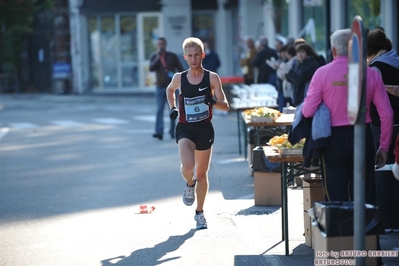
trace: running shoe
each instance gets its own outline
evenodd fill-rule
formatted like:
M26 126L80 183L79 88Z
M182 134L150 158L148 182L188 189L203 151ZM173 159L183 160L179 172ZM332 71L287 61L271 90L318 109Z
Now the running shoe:
M207 223L203 213L201 213L196 215L195 214L194 218L197 224L196 225L196 229L199 230L203 229L207 229Z
M185 205L190 206L194 203L195 199L195 189L196 181L194 181L194 185L193 186L189 186L186 182L185 188L182 199Z

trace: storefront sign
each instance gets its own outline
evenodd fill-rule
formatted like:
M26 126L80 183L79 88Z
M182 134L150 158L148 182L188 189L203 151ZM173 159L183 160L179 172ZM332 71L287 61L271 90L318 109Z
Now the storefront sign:
M53 66L53 79L67 79L70 77L71 71L71 67L70 63L62 62L64 63L55 63Z

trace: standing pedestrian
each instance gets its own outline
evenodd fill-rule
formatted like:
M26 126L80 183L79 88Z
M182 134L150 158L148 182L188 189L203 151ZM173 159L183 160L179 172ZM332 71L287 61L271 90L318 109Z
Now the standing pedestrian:
M268 39L264 37L260 37L260 44L262 48L257 54L253 61L252 60L252 65L256 68L258 72L257 83L268 83L274 86L276 86L276 70L269 66L266 62L266 60L271 60L272 57L276 62L279 57L276 50L273 49L268 46Z
M244 78L244 84L249 85L253 84L255 75L254 71L254 67L252 66L252 62L256 55L258 51L256 48L254 39L251 37L247 37L246 40L246 46L247 50L246 51L241 57L240 64Z
M284 71L279 68L277 68L277 75L282 81L282 91L284 99L284 106L286 106L287 102L290 106L294 106L293 99L294 99L293 84L287 79L285 71ZM280 54L284 60L288 67L288 71L292 68L294 61L296 58L296 51L294 46L292 45L285 45L280 49Z
M394 150L395 146L395 141L399 133L399 97L392 90L399 90L399 58L396 52L392 47L392 43L381 29L374 29L367 34L367 61L369 66L378 70L386 87L386 94L387 94L394 113L394 123L392 139L389 149L387 164L393 164L395 160ZM395 231L399 232L399 181L395 179L391 171L376 171L377 203L381 219L381 224L385 233ZM371 126L373 134L375 148L379 148L379 139L381 132L381 125L380 118L375 105L372 102L370 106Z
M354 135L354 126L349 122L347 109L348 95L348 44L352 34L350 29L336 30L330 37L334 60L330 63L317 69L310 83L307 95L302 106L302 115L307 118L312 117L321 103L325 104L331 113L331 137L325 148L321 152L323 185L327 201L353 201ZM375 167L380 168L385 165L391 140L393 121L393 112L380 75L376 70L367 67L366 107L366 124L365 143L366 153L365 170L366 203L375 204L376 189L375 184ZM371 120L369 108L372 101L376 105L381 121L381 129L380 144L377 152L375 152L370 124Z
M283 108L287 106L286 105L282 88L283 82L282 78L278 75L277 70L277 65L272 66L272 68L276 70L276 86L275 84L278 94L277 103L279 112L283 112ZM281 36L280 34L276 34L275 45L279 58L276 62L285 62L287 61L285 57L281 54L285 52L283 50L282 52L283 45L284 46L286 41L285 37ZM269 61L266 62L269 64Z
M394 148L395 161L394 165L392 169L393 174L395 178L399 181L399 135L398 135L395 142L395 150Z
M279 65L279 69L285 74L287 80L293 84L293 105L297 106L301 104L306 96L306 93L311 79L318 67L318 63L316 59L318 56L314 51L312 47L305 43L303 43L296 46L296 57L292 63L291 68L284 62Z
M211 71L216 72L218 72L217 71L221 64L220 61L218 54L210 47L209 43L205 42L204 43L204 48L205 56L202 63L204 68Z
M156 88L155 92L156 106L157 109L156 114L155 133L153 135L154 138L163 139L164 125L163 116L164 118L164 110L166 102L166 88L170 82L175 72L183 71L183 68L176 54L166 51L167 43L165 37L159 37L157 43L158 49L155 53L151 55L150 60L149 70L156 73ZM169 132L171 138L175 138L175 122L171 121Z
M197 204L194 218L196 222L196 229L207 229L207 224L204 214L204 204L209 185L208 174L214 140L214 130L211 122L212 118L212 111L213 107L223 111L228 111L229 105L225 97L220 78L217 73L206 70L202 65L202 61L205 56L203 43L200 39L192 37L184 39L183 46L184 58L189 66L188 70L181 72L175 74L171 82L167 88L167 97L170 109L170 117L173 122L178 117L178 124L176 128L176 140L181 162L180 170L185 182L185 189L183 195L183 201L185 205L191 206L197 197ZM179 107L175 106L175 91L180 87L180 93L178 97Z

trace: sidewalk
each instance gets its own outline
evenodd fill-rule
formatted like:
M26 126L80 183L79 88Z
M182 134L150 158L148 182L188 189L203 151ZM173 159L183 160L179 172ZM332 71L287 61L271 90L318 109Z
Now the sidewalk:
M236 265L314 265L314 250L305 245L303 218L303 193L301 187L293 187L288 189L288 209L289 243L290 256L285 256L285 244L282 237L281 208L273 206L254 206L254 201L253 194L247 196L243 195L242 190L249 191L247 188L251 187L253 193L253 177L248 174L248 162L244 160L244 154L238 155L237 123L235 112L231 112L225 116L220 116L216 115L214 119L215 133L216 135L214 149L213 164L222 167L219 161L226 157L231 163L226 163L229 167L223 167L222 171L226 171L230 181L234 184L240 184L241 192L236 193L244 198L232 200L225 198L226 205L233 209L239 207L241 210L235 213L234 222L247 228L249 232L256 230L256 238L253 240L258 242L259 247L264 247L258 251L258 255L248 256L236 256ZM381 250L392 250L399 247L399 233L383 234L380 238ZM384 265L399 265L399 257L393 258L383 258ZM251 220L245 218L248 214L251 218Z

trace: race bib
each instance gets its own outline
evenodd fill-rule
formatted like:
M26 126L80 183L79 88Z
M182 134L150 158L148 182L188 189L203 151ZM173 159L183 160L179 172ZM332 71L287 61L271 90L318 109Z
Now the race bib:
M198 122L207 119L209 116L209 106L204 103L204 100L205 96L203 95L204 96L200 96L192 98L184 98L184 102L186 117L186 121L190 123L193 122Z

